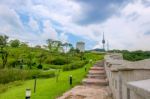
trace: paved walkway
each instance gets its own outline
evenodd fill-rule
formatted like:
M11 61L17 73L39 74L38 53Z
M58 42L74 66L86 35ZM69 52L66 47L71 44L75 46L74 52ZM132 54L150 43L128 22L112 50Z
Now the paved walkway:
M77 86L73 88L69 91L63 94L64 95L58 98L59 99L112 99L111 97L111 93L109 88L108 85L108 79L107 81L105 70L102 62L99 62L97 63L92 67L91 68L88 75L87 74L87 78L83 79L82 84L83 82L83 85Z

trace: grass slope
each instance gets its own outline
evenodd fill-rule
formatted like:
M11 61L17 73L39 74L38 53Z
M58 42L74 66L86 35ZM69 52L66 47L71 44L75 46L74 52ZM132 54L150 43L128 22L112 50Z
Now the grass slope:
M31 99L54 99L59 96L63 93L71 88L69 85L68 79L69 75L72 75L73 77L73 86L78 85L76 84L80 84L81 81L85 76L87 72L84 71L84 67L76 70L63 72L61 71L59 78L59 80L60 81L56 82L56 78L42 79L38 79L37 82L37 89L36 93L33 93L33 88L34 80L30 80L24 81L24 83L22 85L14 87L12 87L7 91L1 94L0 95L0 99L24 99L25 97L25 89L27 88L31 88L32 92L32 96ZM88 68L92 65L88 64L87 65Z

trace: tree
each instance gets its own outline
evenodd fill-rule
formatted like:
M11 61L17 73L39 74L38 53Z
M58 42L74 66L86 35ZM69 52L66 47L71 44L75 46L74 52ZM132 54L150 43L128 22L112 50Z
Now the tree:
M0 36L0 49L1 47L0 51L2 60L3 61L2 68L5 68L6 62L7 64L8 52L5 50L3 49L6 47L8 39L8 36L4 35L5 36L1 35Z
M8 36L4 35L5 36L1 35L0 36L0 46L1 50L5 47L6 47L8 39Z
M2 68L5 68L6 62L7 64L8 52L7 51L3 51L2 54L2 59L3 63Z
M65 51L66 53L69 48L69 50L73 47L71 43L67 43L67 42L61 45L64 47Z
M52 39L49 39L47 40L48 48L50 51L51 53L52 49L53 41Z
M52 52L59 52L60 47L62 46L62 42L57 40L49 39L47 41L48 47L51 53Z
M67 63L69 63L69 54L67 55L67 52L70 47L71 50L72 44L65 42L67 43L62 44L63 47L65 47L65 50L67 57Z
M10 41L10 45L11 47L15 47L16 48L20 46L20 41L16 39L17 40L12 40Z
M28 47L28 46L27 42L21 42L20 46L23 47Z
M55 40L53 46L54 52L60 52L60 49L62 45L62 42L60 41Z
M29 52L28 57L27 55L28 61L28 65L30 69L32 68L33 58L33 54Z
M44 60L45 58L46 60L46 54L43 52L42 52L38 55L37 56L39 62L38 69L42 69L42 63Z

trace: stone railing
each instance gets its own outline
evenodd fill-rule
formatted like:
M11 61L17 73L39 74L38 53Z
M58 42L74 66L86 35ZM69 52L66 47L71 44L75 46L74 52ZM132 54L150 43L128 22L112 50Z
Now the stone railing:
M143 80L150 79L150 59L142 60L143 61L131 62L123 60L122 55L120 54L109 54L105 56L105 61L104 63L107 76L109 81L109 85L112 91L114 99L146 99L150 99L150 98L135 98L137 96L135 95L140 95L141 97L143 96L139 94L134 91L133 88L132 89L128 86L132 86L133 85L131 85L133 81L138 81ZM134 96L133 94L135 92ZM137 87L139 86L134 86ZM147 95L146 97L148 97ZM150 92L149 93L150 95Z
M145 80L135 81L127 83L127 87L129 90L128 89L129 93L128 91L130 97L128 98L131 99L150 99L150 79Z

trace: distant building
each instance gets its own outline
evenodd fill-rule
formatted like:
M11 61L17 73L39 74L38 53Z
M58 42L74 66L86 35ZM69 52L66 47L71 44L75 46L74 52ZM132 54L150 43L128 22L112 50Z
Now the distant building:
M76 45L76 49L80 50L80 52L84 52L85 50L85 43L83 42L77 42Z

